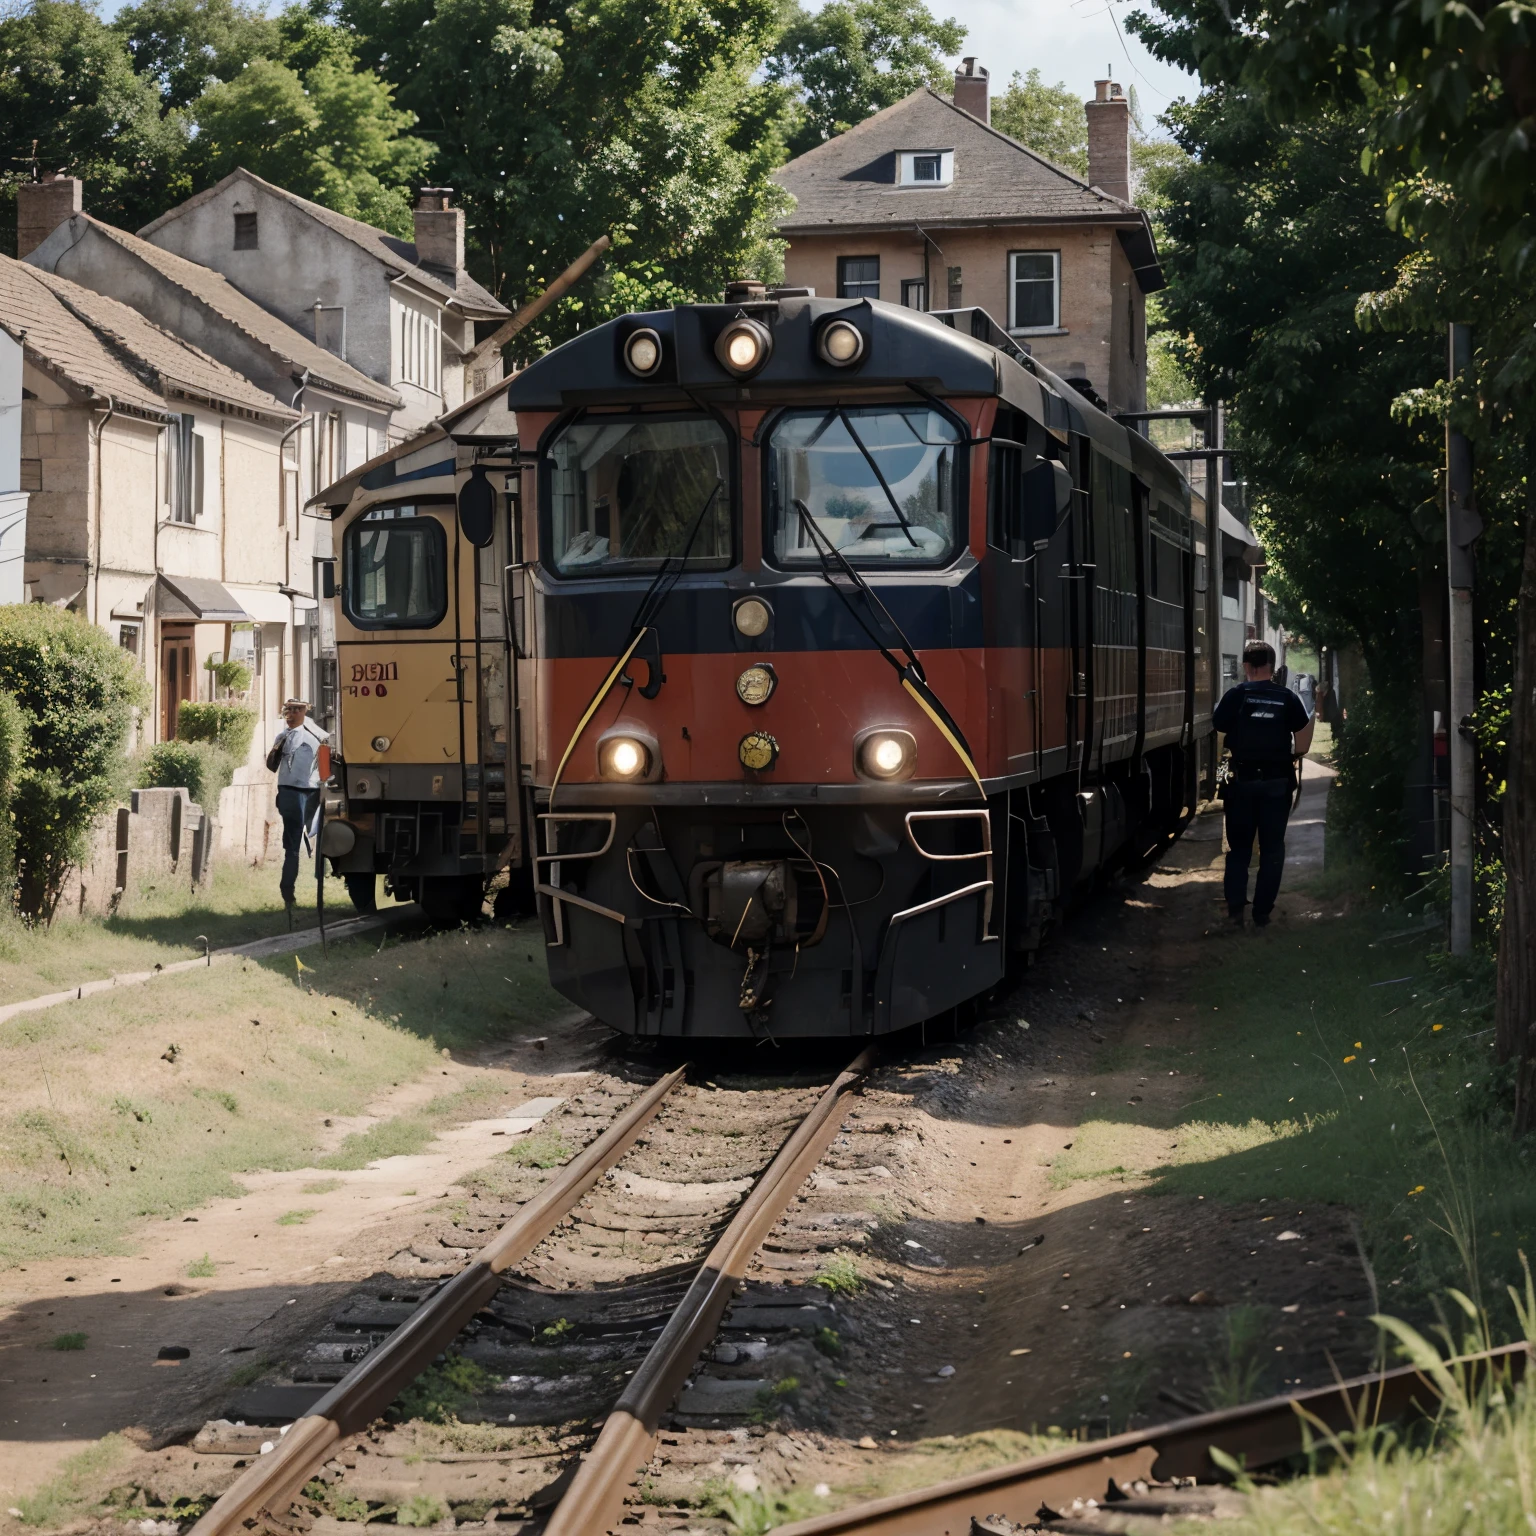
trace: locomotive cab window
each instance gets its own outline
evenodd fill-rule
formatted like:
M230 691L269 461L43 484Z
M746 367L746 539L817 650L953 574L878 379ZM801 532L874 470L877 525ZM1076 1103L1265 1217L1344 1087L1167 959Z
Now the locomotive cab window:
M730 443L724 431L712 418L588 417L566 428L553 442L546 458L548 516L546 564L562 575L620 574L655 568L665 559L685 557L690 568L723 569L732 562Z
M806 524L809 517L824 540L852 564L871 567L948 564L960 546L958 467L962 430L944 414L924 406L865 406L785 412L775 423L768 444L768 512L773 560L782 566L819 563L818 541Z
M441 622L447 611L447 542L443 524L414 504L373 508L347 529L344 545L344 608L349 621L361 628L432 628Z

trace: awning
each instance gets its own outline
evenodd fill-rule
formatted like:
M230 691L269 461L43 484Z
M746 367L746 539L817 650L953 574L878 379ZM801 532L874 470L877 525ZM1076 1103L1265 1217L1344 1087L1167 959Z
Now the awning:
M156 614L160 619L242 623L251 621L251 617L225 586L213 579L162 575L158 578Z
M250 620L265 625L286 625L292 623L292 610L290 599L277 589L230 583L227 589L244 609Z
M1266 553L1252 531L1223 506L1219 518L1223 557L1241 558L1249 565L1255 567L1265 564L1267 559Z

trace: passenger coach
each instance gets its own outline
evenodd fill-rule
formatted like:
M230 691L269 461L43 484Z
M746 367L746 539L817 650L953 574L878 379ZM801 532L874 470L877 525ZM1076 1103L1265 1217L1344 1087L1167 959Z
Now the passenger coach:
M978 310L940 315L741 285L724 303L627 316L585 333L325 495L337 521L342 764L325 846L342 874L386 873L398 893L467 912L496 868L538 903L554 985L613 1027L636 1034L772 1037L882 1033L929 1018L992 987L1032 953L1069 902L1109 868L1155 855L1192 814L1213 689L1207 511L1169 460L1020 351Z

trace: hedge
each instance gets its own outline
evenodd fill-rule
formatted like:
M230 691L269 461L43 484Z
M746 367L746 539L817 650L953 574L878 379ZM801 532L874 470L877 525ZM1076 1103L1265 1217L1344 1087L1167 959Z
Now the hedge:
M178 713L177 738L182 741L213 743L227 753L236 764L245 763L258 718L253 709L230 703L181 701Z
M216 815L218 795L230 782L235 764L227 752L212 742L179 739L153 744L141 760L138 782L140 788L186 788L190 797L210 815Z

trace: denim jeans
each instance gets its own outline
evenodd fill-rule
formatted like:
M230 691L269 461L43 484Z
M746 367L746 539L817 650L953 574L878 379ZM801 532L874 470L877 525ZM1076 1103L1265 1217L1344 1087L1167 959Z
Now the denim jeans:
M293 901L295 894L295 885L298 874L303 831L313 816L319 790L302 789L292 786L278 786L276 801L283 825L283 844L284 856L280 881L280 891L284 901Z
M1259 865L1253 897L1253 914L1256 919L1266 918L1274 907L1280 886L1285 856L1285 833L1294 789L1289 777L1228 783L1225 798L1225 830L1229 847L1225 867L1224 894L1230 914L1241 916L1246 900L1248 874L1255 835L1259 845Z

